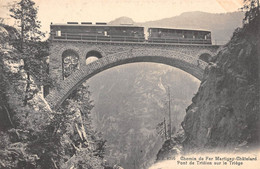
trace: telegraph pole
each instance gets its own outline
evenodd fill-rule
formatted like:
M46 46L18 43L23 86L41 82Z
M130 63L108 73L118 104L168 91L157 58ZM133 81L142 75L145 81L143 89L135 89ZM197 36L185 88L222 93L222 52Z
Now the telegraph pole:
M166 123L165 116L164 118L164 127L165 133L164 131L165 135L165 140L167 140L167 134Z

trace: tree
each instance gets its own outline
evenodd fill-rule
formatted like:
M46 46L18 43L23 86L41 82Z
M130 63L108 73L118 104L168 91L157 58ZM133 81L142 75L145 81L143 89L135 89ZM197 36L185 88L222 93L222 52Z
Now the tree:
M244 21L244 23L249 23L254 20L258 15L259 17L260 11L259 6L260 8L259 1L260 0L244 0L244 7L243 5L242 10L246 10Z
M44 35L44 33L43 33L39 30L41 26L39 21L37 19L38 8L35 7L35 3L31 0L21 0L21 1L12 5L11 4L10 12L11 12L10 16L16 20L18 25L19 28L20 26L20 33L21 33L19 41L20 49L17 45L18 50L19 49L22 53L24 49L24 44L32 42L39 41Z
M44 33L40 31L41 25L37 18L38 9L35 4L32 0L22 0L19 2L11 5L10 12L10 16L15 19L19 29L20 35L17 39L11 42L14 47L21 53L21 57L24 62L24 69L27 75L27 83L24 100L24 105L26 105L29 100L33 98L34 94L39 90L31 88L31 75L36 83L36 84L41 85L47 85L45 84L51 85L51 81L48 75L48 66L46 62L48 54L49 42L40 42L41 38L44 37Z

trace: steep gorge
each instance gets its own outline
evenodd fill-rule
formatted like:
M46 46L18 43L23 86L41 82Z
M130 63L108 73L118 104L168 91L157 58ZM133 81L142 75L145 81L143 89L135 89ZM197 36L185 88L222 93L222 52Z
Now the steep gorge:
M165 118L168 123L167 86L169 86L173 98L172 103L172 125L177 130L181 127L180 124L184 117L185 113L185 109L191 102L191 98L198 89L199 81L190 75L180 70L165 65L152 63L134 63L136 64L123 65L103 72L88 81L95 105L92 116L97 131L102 131L104 139L107 139L106 156L108 161L112 163L118 163L126 169L131 169L135 167L139 169L146 168L154 162L157 153L163 142L162 136L158 135L156 131L156 126Z
M186 115L182 124L186 137L183 143L184 151L188 152L209 151L227 151L232 152L252 149L259 145L259 71L260 43L259 18L256 18L253 23L247 24L241 29L236 29L230 42L222 48L222 49L211 61L205 71L204 76L197 94L193 97L192 102L193 102L187 109Z

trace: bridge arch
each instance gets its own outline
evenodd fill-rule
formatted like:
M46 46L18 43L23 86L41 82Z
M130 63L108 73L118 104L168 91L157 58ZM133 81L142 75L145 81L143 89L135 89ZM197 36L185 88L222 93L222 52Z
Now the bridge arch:
M56 64L61 66L61 73L62 71L61 76L63 77L61 77L64 81L64 78L66 78L64 72L64 58L67 52L70 51L70 52L75 54L75 57L76 55L78 59L77 62L78 62L77 65L77 69L79 69L81 65L81 61L80 60L82 56L82 53L80 49L79 48L72 45L67 45L62 47L58 50L57 51L56 56L58 56L54 59L57 61ZM71 74L67 74L69 75L66 75L67 77Z
M68 50L63 51L61 57L62 55L62 76L64 81L64 78L67 78L71 74L78 69L79 69L79 55L75 50L71 49L66 49Z
M86 58L93 56L94 56L100 59L101 58L103 57L101 53L95 50L93 50L89 51L86 55Z
M199 59L204 61L208 63L209 63L210 60L212 56L211 55L207 53L204 53L200 55L199 58Z
M106 56L105 52L101 49L97 47L93 47L86 49L84 52L85 59L85 63L83 64L88 64L101 58Z
M203 61L208 63L209 61L214 55L211 51L207 50L202 50L197 54L197 58L201 60L203 60Z
M70 50L76 52L79 56L80 57L81 57L83 53L82 53L80 49L72 45L68 45L64 47L63 47L58 51L57 56L62 56L62 55L65 51Z
M61 83L59 89L51 92L46 98L46 99L49 104L51 108L57 108L70 94L70 93L86 80L99 73L110 68L121 65L130 63L141 62L151 62L160 63L175 67L180 69L192 75L200 80L203 76L203 72L207 64L204 61L200 60L200 64L198 65L198 61L195 57L189 56L185 54L174 51L168 50L156 50L152 49L150 50L138 49L134 49L136 50L131 50L110 55L101 58L87 65L83 65L80 69L73 73L66 79Z
M86 64L88 64L99 59L103 57L101 53L97 51L93 50L89 51L86 55Z

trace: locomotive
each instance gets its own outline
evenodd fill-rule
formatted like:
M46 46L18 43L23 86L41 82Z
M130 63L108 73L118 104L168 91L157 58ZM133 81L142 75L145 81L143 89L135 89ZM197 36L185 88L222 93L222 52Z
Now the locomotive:
M76 40L99 41L125 42L132 42L155 43L170 43L193 44L207 44L212 45L211 38L211 31L201 30L175 29L171 28L148 28L148 35L146 40L144 32L144 27L139 26L127 25L108 25L105 23L97 23L94 25L90 22L82 22L79 25L78 22L69 22L66 24L51 24L51 36L53 39Z

